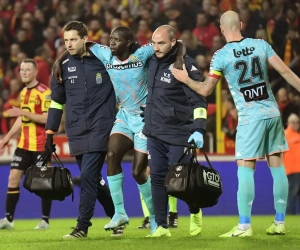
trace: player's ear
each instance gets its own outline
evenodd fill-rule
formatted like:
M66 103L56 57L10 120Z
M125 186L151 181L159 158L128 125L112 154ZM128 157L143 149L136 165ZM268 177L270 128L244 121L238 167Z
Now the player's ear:
M171 43L172 48L176 43L176 39L173 39L171 42Z
M240 31L242 31L243 27L243 23L241 21L240 23Z
M84 43L87 42L87 36L84 36L83 39Z

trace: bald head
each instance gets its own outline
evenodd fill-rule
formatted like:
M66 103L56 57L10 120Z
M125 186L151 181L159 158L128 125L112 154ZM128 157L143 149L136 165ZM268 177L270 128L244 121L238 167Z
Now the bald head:
M155 30L152 36L153 45L155 53L158 58L161 58L165 56L172 48L176 43L176 35L175 31L171 26L167 25L162 25Z
M224 30L230 31L232 32L236 32L240 31L240 21L239 17L237 13L233 11L227 11L221 16L220 23Z
M163 25L159 27L154 31L153 36L157 35L160 36L168 36L170 40L172 40L176 38L176 33L174 29L174 28L169 25Z

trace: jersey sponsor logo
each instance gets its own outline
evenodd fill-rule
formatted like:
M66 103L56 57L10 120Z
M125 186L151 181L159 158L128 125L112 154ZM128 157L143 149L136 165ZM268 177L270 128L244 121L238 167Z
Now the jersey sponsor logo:
M29 103L32 104L39 105L40 104L40 100L29 100Z
M164 76L161 77L160 81L167 82L167 83L171 83L171 74L168 73L164 73Z
M135 63L131 63L123 64L115 65L107 63L106 65L106 69L110 69L123 70L129 69L142 67L144 66L143 62L137 62Z
M244 56L248 56L252 54L254 53L252 52L256 49L253 47L249 47L251 48L245 47L247 48L243 48L241 51L233 49L233 53L236 58L238 58L242 55Z
M97 84L101 84L102 82L102 74L101 73L97 73L96 76L96 82Z
M246 102L257 101L264 100L269 98L269 93L268 95L267 87L265 82L261 83L247 87L241 88L240 90L242 93Z
M75 72L76 71L76 67L75 66L73 67L68 67L68 72Z

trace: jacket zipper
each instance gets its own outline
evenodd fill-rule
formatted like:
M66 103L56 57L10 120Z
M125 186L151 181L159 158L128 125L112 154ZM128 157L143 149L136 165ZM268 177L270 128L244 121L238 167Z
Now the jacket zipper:
M89 108L88 94L88 91L86 78L86 74L84 66L84 61L82 57L82 64L84 76L84 80L86 92L86 96L87 112ZM86 117L87 113L86 111L85 113L85 120L86 128L88 131L88 126ZM89 133L87 133L87 138L89 142L89 140ZM87 149L89 152L89 143L88 144L88 149Z
M149 121L150 125L149 131L151 135L152 122L151 121L153 106L154 106L153 104L154 90L156 82L157 72L160 66L160 63L158 63L156 67L156 69L154 77L154 81L152 89L152 107L150 111Z

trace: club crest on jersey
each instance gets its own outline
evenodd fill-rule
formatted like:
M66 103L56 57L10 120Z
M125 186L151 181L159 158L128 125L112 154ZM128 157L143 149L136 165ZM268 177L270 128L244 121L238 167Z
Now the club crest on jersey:
M96 76L96 82L97 84L101 84L102 82L102 74L101 73L97 73Z
M76 67L75 66L73 67L68 67L68 72L75 72L76 71Z
M140 62L140 60L134 55L130 55L129 59L133 62Z

